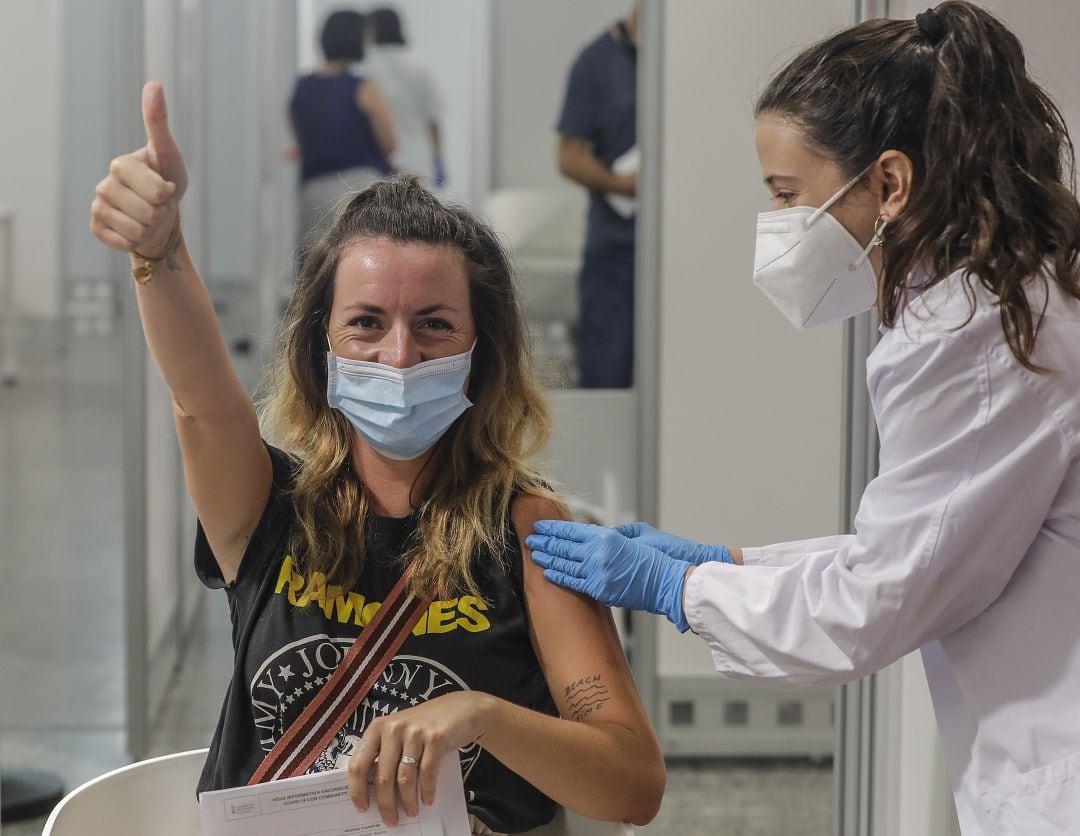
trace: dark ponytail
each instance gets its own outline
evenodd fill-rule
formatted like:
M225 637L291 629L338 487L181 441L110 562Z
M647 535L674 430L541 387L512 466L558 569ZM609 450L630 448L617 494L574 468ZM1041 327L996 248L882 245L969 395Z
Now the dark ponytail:
M969 283L976 279L999 299L1002 327L1013 354L1026 368L1041 371L1032 358L1043 310L1032 311L1024 284L1046 264L1048 276L1068 295L1080 300L1080 206L1075 195L1074 150L1061 113L1043 90L1027 74L1022 46L1016 37L991 14L963 0L949 0L914 21L871 20L845 30L805 50L775 77L757 102L756 114L775 113L795 120L812 144L851 176L868 167L884 150L899 150L911 158L915 170L912 196L904 212L887 229L879 307L883 323L896 325L909 291L922 291L962 268Z

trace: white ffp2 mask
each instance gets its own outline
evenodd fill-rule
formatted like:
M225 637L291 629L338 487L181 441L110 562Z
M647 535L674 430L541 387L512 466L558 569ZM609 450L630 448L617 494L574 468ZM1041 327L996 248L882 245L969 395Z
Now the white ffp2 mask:
M806 330L857 315L871 309L877 300L877 277L869 260L869 253L880 241L884 223L876 232L869 245L864 250L856 240L828 210L864 176L865 170L850 181L819 208L797 207L761 213L758 217L753 282L797 329Z

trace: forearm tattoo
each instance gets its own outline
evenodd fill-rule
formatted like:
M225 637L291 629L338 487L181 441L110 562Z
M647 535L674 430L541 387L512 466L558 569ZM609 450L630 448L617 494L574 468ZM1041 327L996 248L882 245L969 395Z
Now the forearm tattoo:
M602 709L604 703L608 702L610 698L608 687L603 683L601 675L597 674L577 680L567 685L564 693L569 719L576 721L581 721L598 711Z

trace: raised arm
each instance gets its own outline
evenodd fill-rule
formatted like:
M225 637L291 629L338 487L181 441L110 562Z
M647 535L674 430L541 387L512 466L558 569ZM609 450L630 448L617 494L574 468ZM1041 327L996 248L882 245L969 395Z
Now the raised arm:
M171 393L188 488L226 582L234 579L248 537L254 529L269 494L272 475L269 456L262 443L253 402L236 374L221 335L211 299L190 258L182 236L172 235L180 223L180 204L188 182L182 154L169 128L164 92L160 84L152 81L143 88L142 109L147 135L147 146L111 161L108 175L98 186L91 210L91 232L110 248L159 259L149 284L135 284L140 314L149 349Z

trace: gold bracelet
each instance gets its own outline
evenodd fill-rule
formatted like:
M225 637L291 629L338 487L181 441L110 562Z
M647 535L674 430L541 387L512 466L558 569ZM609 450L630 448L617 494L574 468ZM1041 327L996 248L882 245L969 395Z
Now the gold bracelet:
M179 215L161 256L154 258L146 256L136 251L131 251L131 256L141 261L141 263L133 265L131 271L133 279L137 284L145 286L152 280L156 265L162 261L172 256L177 248L181 237L181 223Z

